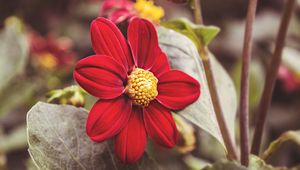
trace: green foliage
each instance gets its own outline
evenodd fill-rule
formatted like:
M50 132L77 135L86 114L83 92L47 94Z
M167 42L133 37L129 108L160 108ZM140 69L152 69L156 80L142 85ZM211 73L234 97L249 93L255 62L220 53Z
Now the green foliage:
M198 50L200 46L207 46L217 35L220 31L220 30L218 27L214 26L196 25L190 22L189 20L185 19L181 18L183 19L179 19L168 21L161 23L161 25L167 28L172 29L186 36L196 45L196 46Z
M47 95L48 99L47 102L51 103L64 104L68 104L80 107L85 105L85 97L86 93L81 87L74 85L73 85L62 89L51 90Z
M265 78L265 71L262 64L258 61L256 60L252 60L250 66L250 70L249 74L250 80L249 99L249 106L250 110L254 110L259 103L261 95L263 91L263 89ZM232 76L239 96L240 91L240 87L241 73L242 64L241 60L235 64L232 71Z
M200 82L201 86L201 95L197 101L185 109L177 112L182 116L213 136L224 146L224 144L218 125L215 115L205 75L205 71L197 50L192 42L187 38L183 35L166 28L160 27L158 30L160 47L166 53L168 57L172 68L181 70L192 76ZM232 81L230 77L225 70L215 58L212 54L208 54L210 55L213 71L214 72L218 91L221 98L221 105L223 109L228 126L232 137L234 136L234 124L236 115L237 105L237 100L235 88Z
M300 167L289 168L283 167L274 167L265 163L263 160L256 156L252 155L250 157L250 162L248 167L245 167L241 165L236 162L232 162L225 160L220 161L215 163L214 164L203 169L201 170L296 170Z
M27 60L28 52L28 44L25 35L19 27L20 27L20 21L15 18L12 19L8 21L11 21L7 23L4 29L0 31L0 57L1 55L0 66L1 69L0 74L0 94L4 89L6 87L7 87L9 82L19 74L23 72Z
M86 170L96 169L107 170L117 169L136 170L163 170L155 161L151 159L145 154L141 160L134 165L130 166L126 166L118 161L113 154L113 148L109 142L95 143L90 140L85 131L85 127L86 119L88 114L86 110L67 105L66 106L50 104L39 102L28 112L27 119L27 125L28 129L27 131L29 148L28 151L36 166L40 169L66 169L79 170L77 169Z
M11 17L6 21L4 29L0 30L0 69L1 67L0 76L0 112L1 117L5 113L12 110L14 107L19 105L30 98L34 89L32 85L24 83L22 86L20 83L20 79L17 77L25 71L25 66L27 61L29 48L25 35L23 31L23 24L17 17ZM16 81L18 78L18 82Z

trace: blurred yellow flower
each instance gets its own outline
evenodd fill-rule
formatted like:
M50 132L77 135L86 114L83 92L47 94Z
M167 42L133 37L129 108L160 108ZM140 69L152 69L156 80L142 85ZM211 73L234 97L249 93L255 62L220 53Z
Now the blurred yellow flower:
M135 4L134 3L134 8L136 11L139 17L148 19L155 23L159 23L160 19L164 16L164 11L162 7L156 6L155 6L153 1L149 0L137 0Z
M56 68L56 67L58 64L58 62L55 56L54 56L50 53L46 53L48 52L44 53L43 53L39 55L41 56L37 57L38 61L38 65L42 67L43 68L48 69L52 69Z

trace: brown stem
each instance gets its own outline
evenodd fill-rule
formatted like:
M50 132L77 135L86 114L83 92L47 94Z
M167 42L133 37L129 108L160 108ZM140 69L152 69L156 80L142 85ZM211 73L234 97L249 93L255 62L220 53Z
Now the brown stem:
M240 103L240 132L241 140L240 138L241 150L241 164L248 167L249 161L249 107L249 68L251 60L252 50L252 42L253 22L254 22L257 5L257 0L249 0L248 3L248 9L246 23L244 38L243 57L242 69L241 76L241 82Z
M203 21L201 9L201 4L200 0L194 0L194 5L193 3L194 9L194 19L196 24L203 24Z
M212 70L211 63L209 57L208 49L202 45L201 45L199 49L198 50L204 66L206 78L208 82L208 85L213 105L217 120L224 142L226 148L228 152L228 158L232 160L237 160L238 158L235 146L234 145L232 138L230 136L229 130L224 117L219 98L215 81L214 76ZM195 22L199 24L203 24L202 15L201 11L200 0L194 0L194 8L195 6L194 12L195 18Z
M281 20L279 31L277 36L275 50L272 59L271 63L267 71L267 74L263 92L259 107L258 117L255 130L253 142L251 150L251 153L254 154L258 155L260 150L260 147L262 139L263 131L266 118L268 109L270 105L273 91L278 72L279 67L281 62L283 48L284 46L288 28L291 18L295 4L295 0L288 0L285 6L284 12L282 17Z
M206 55L200 54L200 56L203 56L202 59L205 70L206 77L208 82L208 85L212 101L216 116L219 127L225 144L226 148L228 152L228 158L232 160L237 160L238 158L236 150L234 144L230 135L228 127L225 120L223 110L222 110L218 94L213 72L212 70L211 63L208 56L207 51L205 51Z

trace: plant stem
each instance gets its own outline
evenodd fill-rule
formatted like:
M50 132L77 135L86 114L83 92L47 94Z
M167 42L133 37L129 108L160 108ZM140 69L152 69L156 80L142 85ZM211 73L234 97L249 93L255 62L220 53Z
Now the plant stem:
M241 164L248 167L249 161L249 107L249 67L251 62L252 48L252 41L253 23L255 19L255 15L257 6L257 0L249 0L248 3L248 9L246 23L244 38L243 55L242 63L241 82L240 103L240 132L241 140L240 138L241 152Z
M228 158L232 160L237 160L238 158L236 150L232 139L230 135L229 130L224 117L219 98L215 81L214 76L212 69L211 64L209 57L209 53L207 48L202 45L201 45L198 51L203 63L205 71L206 78L207 80L212 102L216 116L217 120L224 142L226 148L228 152ZM195 5L194 3L195 10L194 8L195 21L196 23L203 24L202 15L201 11L200 0L194 0ZM200 15L197 18L196 15Z
M201 3L200 1L202 0L193 0L194 2L193 7L194 5L194 19L196 24L203 24L203 20L201 8Z
M258 155L260 150L260 147L262 139L263 131L266 118L268 109L270 105L273 91L278 72L279 67L281 62L283 48L284 46L288 28L291 18L295 4L295 0L288 0L285 6L284 12L282 17L279 30L276 41L275 50L272 59L271 63L267 71L266 79L262 96L259 107L258 117L255 130L253 142L251 150L251 153L254 154Z

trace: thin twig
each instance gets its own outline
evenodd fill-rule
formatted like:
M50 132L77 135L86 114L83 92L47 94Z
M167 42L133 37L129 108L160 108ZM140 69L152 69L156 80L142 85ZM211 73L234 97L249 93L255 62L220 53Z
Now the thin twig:
M259 108L258 117L255 130L253 142L251 150L251 153L254 154L258 155L260 150L260 147L262 139L263 131L266 118L268 109L270 105L273 91L278 72L279 67L281 62L283 48L284 46L288 28L291 18L295 4L295 0L288 0L285 6L284 12L282 17L281 20L279 31L277 36L275 49L273 57L267 73L264 89L260 103Z
M201 8L201 3L200 1L202 0L194 0L194 5L193 3L194 9L194 19L196 24L203 24L203 20Z
M214 109L219 127L224 141L225 146L228 152L228 158L232 160L237 160L238 158L235 146L234 145L232 138L230 136L229 130L225 120L223 111L222 110L219 98L215 81L209 57L208 49L204 46L200 46L198 50L204 66L206 78L208 82L208 85ZM195 16L199 14L199 17L195 17L195 22L198 23L203 24L201 11L200 0L194 0L194 8L195 6L194 12Z
M241 140L240 138L241 152L241 164L248 167L249 161L249 107L249 68L251 60L252 50L252 41L253 23L255 19L255 15L257 6L257 0L249 0L248 3L248 9L246 23L244 38L243 55L243 59L241 77L241 81L240 102L240 132Z

